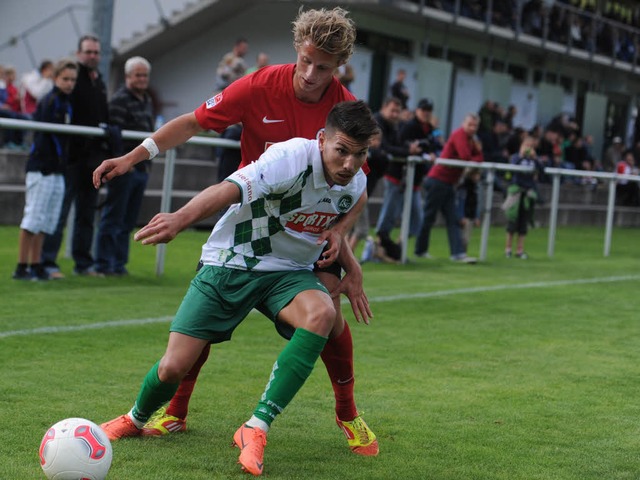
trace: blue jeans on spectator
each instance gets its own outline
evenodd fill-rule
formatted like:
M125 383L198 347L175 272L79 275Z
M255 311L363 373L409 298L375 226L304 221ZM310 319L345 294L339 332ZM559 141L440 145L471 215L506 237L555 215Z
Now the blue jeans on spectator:
M75 265L75 272L80 273L86 272L93 266L92 247L95 214L98 195L98 191L92 185L92 169L81 162L68 164L65 174L65 195L61 213L56 230L54 234L45 236L42 254L42 263L47 267L55 267L58 255L62 242L63 232L72 203L75 207L75 214L73 227L72 248L72 255Z
M384 177L384 190L382 207L377 221L376 230L378 233L389 234L396 225L397 220L402 216L404 197L404 186L393 182ZM420 192L418 191L412 193L412 204L411 209L409 234L413 236L417 235L420 230L421 212L421 201Z
M121 275L127 273L126 267L129 257L130 234L136 226L149 176L147 171L135 169L128 173L110 180L107 185L107 197L102 212L97 239L95 270L100 273Z
M458 218L456 211L456 195L454 186L440 181L433 178L427 177L424 183L425 191L424 208L424 212L421 229L416 240L415 251L415 255L423 255L428 253L431 229L435 222L439 211L441 211L445 219L451 256L456 257L463 256L464 252L461 239Z

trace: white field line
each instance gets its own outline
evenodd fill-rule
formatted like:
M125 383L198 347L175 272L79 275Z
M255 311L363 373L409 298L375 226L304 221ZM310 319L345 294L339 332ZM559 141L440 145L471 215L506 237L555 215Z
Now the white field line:
M429 292L420 292L412 294L402 294L369 298L369 303L376 303L428 298L477 293L521 289L547 288L551 287L590 284L609 283L640 280L640 275L626 275L583 279L563 280L543 282L532 282L528 283L473 287ZM166 316L162 317L112 321L72 326L56 326L0 332L0 339L16 336L26 336L42 334L60 333L117 327L121 327L170 322L174 316ZM342 304L348 303L348 299L343 299Z

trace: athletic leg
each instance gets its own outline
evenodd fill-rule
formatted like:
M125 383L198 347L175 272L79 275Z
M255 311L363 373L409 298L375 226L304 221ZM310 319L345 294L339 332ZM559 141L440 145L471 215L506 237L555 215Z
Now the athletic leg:
M156 410L170 399L176 391L181 380L199 356L201 350L208 344L207 340L199 339L175 332L170 332L167 349L162 359L153 366L144 378L135 403L129 413L101 425L111 441L121 438L140 435L142 428Z
M195 386L200 370L207 360L210 352L210 343L203 348L200 355L192 367L182 380L179 387L170 402L166 410L166 414L183 420L187 418L189 402Z
M379 448L375 435L369 428L357 411L354 394L355 380L353 353L353 343L350 329L341 312L340 305L340 297L333 299L336 316L333 329L321 354L321 358L328 373L334 393L335 399L336 422L346 436L351 450L355 453L367 456L374 456L378 454ZM337 286L340 281L339 277L329 271L316 271L316 275L330 292Z
M315 364L325 344L334 322L335 316L330 297L325 292L318 290L307 290L299 293L278 315L278 320L295 328L295 332L276 360L264 392L254 411L253 416L236 431L233 442L241 450L239 462L244 470L254 475L262 475L264 461L263 459L267 433L272 422L290 402L312 372Z
M342 420L351 420L357 416L357 411L354 394L354 388L355 380L353 362L353 345L350 329L341 312L340 305L340 297L333 299L336 316L334 327L322 352L321 357L330 379L334 392L336 402L335 406L336 416ZM330 291L334 290L341 280L333 274L328 272L318 271L316 274L324 286Z

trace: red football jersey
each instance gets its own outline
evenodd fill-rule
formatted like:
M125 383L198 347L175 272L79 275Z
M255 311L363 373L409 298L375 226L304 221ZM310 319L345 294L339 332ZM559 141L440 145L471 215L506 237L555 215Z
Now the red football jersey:
M242 122L243 128L241 142L242 167L256 160L270 145L296 137L313 139L324 126L328 113L336 103L357 99L334 77L319 103L305 103L296 98L292 80L296 64L284 64L265 67L234 82L217 95L206 101L194 112L201 127L208 130L222 131L234 123Z

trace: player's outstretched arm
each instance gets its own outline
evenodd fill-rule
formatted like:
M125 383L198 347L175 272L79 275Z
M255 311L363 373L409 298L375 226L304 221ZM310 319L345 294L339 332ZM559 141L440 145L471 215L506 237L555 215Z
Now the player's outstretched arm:
M162 243L167 243L174 239L182 230L216 213L231 204L240 202L241 196L239 188L233 183L225 181L207 188L194 197L185 205L174 213L162 213L155 215L147 225L143 227L135 234L134 239L145 245L156 245Z
M158 151L165 151L181 144L202 131L193 111L176 118L164 125L150 137L157 147ZM136 164L150 158L150 151L141 144L128 153L120 157L105 160L93 171L93 184L95 188L100 188L100 186L113 178L127 173Z

